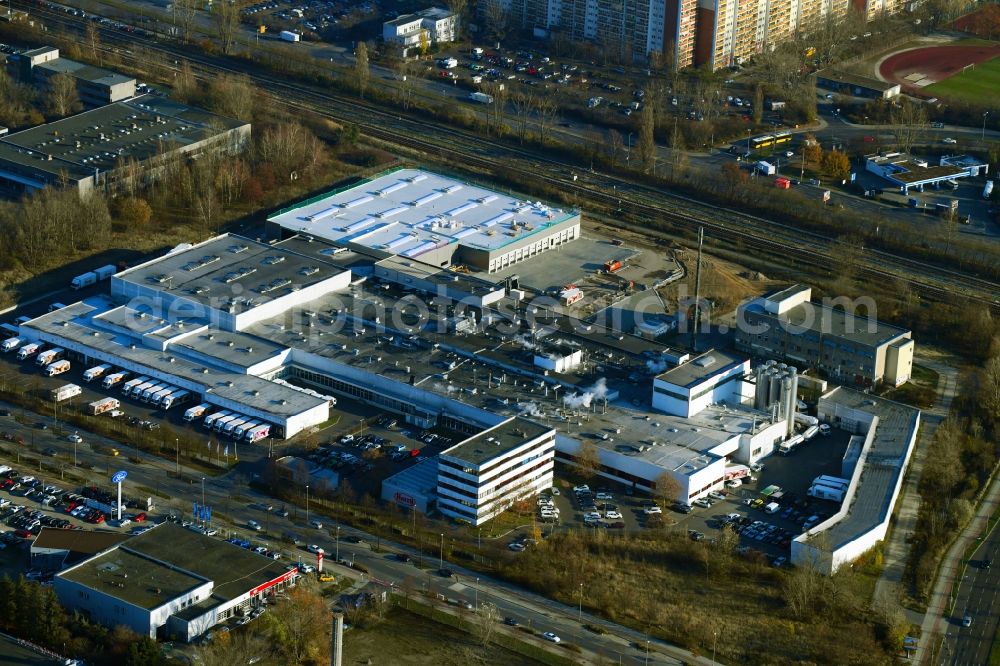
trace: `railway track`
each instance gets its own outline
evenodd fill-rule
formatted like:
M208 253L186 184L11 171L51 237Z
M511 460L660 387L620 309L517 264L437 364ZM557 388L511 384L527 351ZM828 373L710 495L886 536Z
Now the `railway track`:
M201 78L210 78L222 72L247 75L282 104L314 113L342 123L355 123L364 134L392 145L437 157L446 163L458 165L468 170L492 172L500 165L509 173L520 175L525 183L543 183L618 214L619 225L653 236L668 237L665 227L690 232L702 225L709 236L724 242L739 243L743 248L777 254L805 263L816 263L835 242L834 238L742 212L706 204L695 199L605 174L589 173L576 165L520 148L485 139L467 131L440 126L403 115L353 97L303 84L293 83L272 74L255 71L254 63L202 55L167 42L101 27L102 41L121 56L137 59L130 49L138 45L169 56L172 61L186 60ZM938 300L957 295L1000 310L1000 286L996 282L901 255L878 250L866 250L857 269L859 276L876 280L900 280L919 290L923 295ZM32 12L70 32L83 32L86 19L20 2Z

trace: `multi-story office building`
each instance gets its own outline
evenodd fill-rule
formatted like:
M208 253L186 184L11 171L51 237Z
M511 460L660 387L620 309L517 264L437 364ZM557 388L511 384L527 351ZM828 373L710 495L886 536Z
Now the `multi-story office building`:
M479 526L505 510L515 502L552 486L556 430L519 417L511 417L471 437L439 455L437 487L437 506L442 513Z
M761 358L780 358L803 368L815 368L841 383L870 388L884 382L895 386L905 383L911 376L914 346L910 331L888 325L866 315L861 315L828 305L810 302L811 288L801 285L796 285L769 296L755 299L739 307L736 338L737 349Z
M61 57L58 49L53 47L42 47L10 56L7 61L8 70L22 82L34 84L40 87L48 87L50 79L58 74L67 74L75 80L80 101L86 108L95 108L134 97L136 93L136 78Z
M447 10L436 7L432 7L410 14L403 15L383 23L383 39L387 42L396 43L402 45L404 50L420 46L421 34L426 35L428 44L435 44L451 42L455 39L458 16Z

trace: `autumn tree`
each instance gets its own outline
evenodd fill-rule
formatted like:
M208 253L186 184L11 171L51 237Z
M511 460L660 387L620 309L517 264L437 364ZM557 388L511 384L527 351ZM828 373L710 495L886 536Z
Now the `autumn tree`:
M274 605L258 622L265 621L263 634L279 654L280 663L291 665L329 663L329 653L332 616L327 604L314 583L302 581L288 592L287 598Z
M223 74L212 78L208 90L208 105L211 110L221 115L247 122L253 121L257 100L257 90L249 77L243 74L237 74L231 75Z
M227 55L232 54L240 28L240 18L243 8L248 4L248 0L224 0L226 1L212 2L211 13L215 21L218 36L222 46L223 53Z
M146 200L138 197L122 197L114 201L112 208L115 218L126 224L130 227L129 231L135 231L144 227L149 223L152 216L152 210Z
M653 492L655 497L660 500L663 509L667 504L683 499L679 497L682 490L681 486L674 476L670 472L666 471L657 477L654 483Z
M197 101L199 94L198 82L195 78L189 62L186 60L182 60L179 68L174 78L174 82L172 88L172 96L180 102L189 103Z
M637 140L637 149L640 163L644 172L649 173L652 169L655 163L656 155L656 147L654 133L654 112L651 105L647 104L640 113L640 119L639 130Z
M370 76L368 48L366 42L362 41L357 44L355 55L355 65L354 70L360 96L364 97Z
M803 153L806 161L816 164L821 158L823 154L822 148L815 136L816 135L806 134L803 140Z
M591 479L597 476L600 466L600 460L598 448L593 442L585 441L581 444L575 459L575 463L580 474L586 479Z
M192 36L192 32L198 8L204 5L203 0L173 0L173 11L180 28L181 38L185 40L190 40Z
M763 119L764 95L764 89L762 83L757 83L754 88L753 107L753 123L759 125Z
M832 150L824 153L820 162L821 168L829 175L836 180L846 180L850 175L850 161L846 154L836 150Z
M64 117L77 112L83 107L80 101L75 79L68 74L60 72L48 79L47 102L47 107L51 115L59 117Z

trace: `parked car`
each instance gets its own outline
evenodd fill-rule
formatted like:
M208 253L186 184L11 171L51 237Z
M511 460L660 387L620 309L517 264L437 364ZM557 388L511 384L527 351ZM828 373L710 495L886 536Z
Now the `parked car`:
M541 635L544 639L554 643L561 643L561 638L557 635L552 632L545 632Z
M247 520L247 527L255 531L261 531L262 527L257 521L253 520Z

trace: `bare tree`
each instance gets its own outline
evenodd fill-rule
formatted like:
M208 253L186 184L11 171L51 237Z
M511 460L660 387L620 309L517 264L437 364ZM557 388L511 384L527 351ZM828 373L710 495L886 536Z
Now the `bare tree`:
M506 105L508 97L508 88L503 83L495 82L484 85L484 91L492 97L492 101L489 106L490 112L488 115L488 131L492 131L497 136L502 136L504 132L504 122L506 110Z
M656 147L654 135L654 114L652 106L647 104L640 113L640 122L637 140L637 146L640 162L645 173L649 173L652 169L655 163L656 155Z
M500 612L496 605L490 602L482 602L476 612L477 615L475 627L477 636L484 647L490 644L500 619Z
M215 20L217 31L222 47L223 53L228 55L233 52L240 29L240 17L243 8L248 4L248 0L226 0L212 3L211 12Z
M211 109L219 114L247 122L253 120L258 94L252 81L248 76L241 74L229 75L223 74L213 78L209 86L208 95L208 104Z
M323 148L316 136L308 129L297 123L284 123L279 125L267 128L262 132L257 144L257 155L260 162L268 164L284 179L289 179L293 171L306 171L320 164L323 158Z
M413 65L409 62L405 60L400 60L395 66L397 82L396 86L398 99L400 104L404 110L408 110L412 102L412 98L414 85L413 76Z
M197 11L200 5L203 5L202 0L174 0L173 5L174 16L179 24L182 39L187 40L191 39Z
M76 112L82 108L80 101L75 79L68 74L60 72L48 79L47 106L51 114L60 117L64 117Z
M510 104L514 119L514 131L520 143L523 144L527 137L530 118L535 108L535 98L532 96L522 91L517 91L510 96Z
M615 129L609 129L607 136L606 147L608 155L612 168L618 167L617 166L619 156L624 149L624 142L621 133Z
M988 360L981 371L978 386L978 398L986 414L993 414L995 419L1000 417L1000 357L995 357Z
M509 11L503 0L480 0L479 4L487 26L488 32L494 37L497 42L501 42L505 36L507 31L509 19Z
M175 76L172 91L173 97L179 101L187 103L191 103L197 100L199 93L198 84L188 61L183 59Z
M85 36L86 42L90 50L91 59L99 65L102 65L103 57L100 35L96 23L92 21L88 21L86 27Z
M355 74L360 96L364 98L370 75L368 48L366 42L362 41L357 44L355 55Z
M579 472L584 478L588 479L595 478L600 468L600 461L599 452L595 444L589 441L584 441L580 446L574 461Z
M448 6L451 12L456 16L455 29L455 41L459 41L460 37L466 10L468 5L468 0L448 0Z
M557 117L558 109L556 101L551 96L547 95L536 100L537 124L538 124L539 138L542 144L545 143Z
M892 110L890 114L890 122L893 126L893 130L899 150L903 152L909 152L913 146L925 137L929 126L925 108L920 104L908 101L903 101L900 106Z

